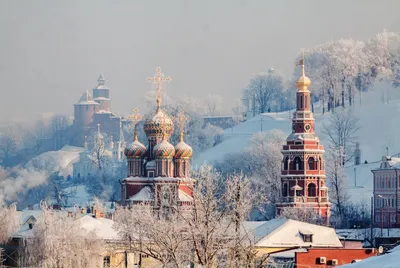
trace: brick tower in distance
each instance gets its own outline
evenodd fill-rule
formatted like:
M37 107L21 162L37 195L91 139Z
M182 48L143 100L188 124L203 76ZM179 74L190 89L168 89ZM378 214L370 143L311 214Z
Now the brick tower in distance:
M310 92L308 88L311 83L310 79L305 76L303 58L299 63L302 67L302 74L296 83L297 88L296 97L297 108L293 115L292 124L292 132L288 137L282 150L283 158L282 163L281 180L282 196L280 201L277 205L277 215L280 215L282 211L285 207L292 207L302 209L313 209L319 216L322 220L322 223L328 225L329 223L331 205L328 199L328 189L325 184L325 162L323 158L324 148L320 143L319 139L315 134L315 127L313 114L310 109Z

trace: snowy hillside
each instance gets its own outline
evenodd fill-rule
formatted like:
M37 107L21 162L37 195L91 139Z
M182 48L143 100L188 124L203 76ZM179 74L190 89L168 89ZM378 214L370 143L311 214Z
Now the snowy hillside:
M400 92L392 87L390 94L391 100L388 104L381 101L382 94L386 92L386 88L379 84L380 89L362 94L362 106L357 95L354 111L355 116L359 118L359 123L361 128L357 135L362 152L361 159L363 164L366 159L368 163L356 167L352 166L345 167L348 175L348 186L350 195L354 201L362 200L368 203L372 193L372 174L370 170L379 166L379 162L386 153L385 147L389 146L389 155L394 155L400 153L400 135L396 135L400 130L400 126L397 115L400 114ZM267 131L274 129L279 129L288 135L291 130L291 122L289 118L289 112L283 112L281 113L268 113L257 116L231 129L225 130L223 142L212 148L198 155L193 162L193 167L196 168L206 162L212 163L223 160L224 156L230 153L239 152L247 146L250 138L253 134L262 130ZM316 132L323 144L328 144L322 133L323 124L328 122L331 113L321 114L321 109L316 105L315 110L316 128ZM357 187L355 187L355 179L357 182Z
M70 146L68 145L57 151L49 151L41 154L35 157L28 162L25 166L26 169L34 169L39 170L46 171L50 174L57 173L61 176L67 177L68 175L72 176L73 171L72 166L73 163L79 160L79 153L83 151L83 148Z

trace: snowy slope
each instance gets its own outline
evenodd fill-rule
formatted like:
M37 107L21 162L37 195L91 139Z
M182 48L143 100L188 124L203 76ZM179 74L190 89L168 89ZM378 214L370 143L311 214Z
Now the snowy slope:
M35 157L28 162L25 166L26 169L34 169L48 172L49 174L53 173L57 173L61 176L67 177L68 175L72 175L73 171L72 166L73 163L79 160L79 153L83 151L83 148L70 146L68 145L57 151L49 151L41 154Z
M357 166L355 173L353 165L345 168L348 175L348 182L349 194L354 201L360 201L369 202L369 199L372 194L372 174L370 170L377 167L382 156L386 154L385 146L389 146L389 155L394 155L400 153L400 135L396 135L400 130L400 125L398 121L398 115L400 111L400 92L392 88L390 94L391 100L388 104L381 101L382 93L386 92L386 88L381 85L377 85L375 89L362 95L362 106L357 96L354 111L355 116L359 118L359 123L361 127L358 133L358 139L362 153L361 159L363 163L366 159L369 164ZM226 129L224 133L223 142L214 147L199 154L193 161L193 167L197 168L205 162L213 163L217 161L222 161L225 155L230 153L239 152L246 147L251 136L260 130L267 131L274 129L280 129L288 136L291 130L291 122L289 118L289 112L283 112L281 113L268 113L257 116L231 129ZM321 109L317 104L315 109L316 131L323 145L328 143L322 133L323 124L327 124L330 116L329 112L321 116ZM355 187L355 176L357 183L357 187Z

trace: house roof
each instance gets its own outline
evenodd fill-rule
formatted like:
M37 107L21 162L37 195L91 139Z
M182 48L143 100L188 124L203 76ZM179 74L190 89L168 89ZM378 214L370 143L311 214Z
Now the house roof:
M246 222L244 226L245 229L253 234L255 240L256 246L261 247L337 247L343 247L333 228L322 226L284 218L280 218L258 223L250 222ZM312 235L312 242L305 242L303 238L304 235Z

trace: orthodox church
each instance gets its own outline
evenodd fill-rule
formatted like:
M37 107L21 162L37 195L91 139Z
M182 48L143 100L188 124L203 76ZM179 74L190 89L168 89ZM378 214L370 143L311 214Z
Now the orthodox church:
M310 92L308 88L311 83L310 79L305 76L303 59L299 63L302 67L302 74L296 83L298 89L296 93L297 107L292 119L292 132L288 137L282 151L283 156L281 174L282 197L281 202L277 204L277 215L280 215L282 211L285 207L306 208L310 208L314 210L322 220L324 224L329 224L330 212L331 205L328 199L328 189L325 183L325 161L323 157L324 152L324 148L319 139L315 134L315 127L313 114L310 109Z
M79 100L74 106L74 117L73 126L76 131L76 135L74 145L79 146L84 145L84 137L89 136L96 131L96 125L100 122L103 132L120 140L119 133L120 135L120 125L126 123L126 120L112 112L111 107L110 90L106 85L104 76L100 73L97 86L92 91L92 95L87 89L83 94Z
M192 154L192 148L184 142L184 125L188 118L181 112L178 118L180 133L180 141L175 146L170 143L169 140L174 130L174 122L161 107L161 92L165 82L169 82L172 78L164 76L161 72L161 68L157 68L157 75L147 80L156 86L157 91L157 95L156 99L157 107L153 116L144 122L144 132L146 133L148 144L147 148L139 141L138 136L137 127L141 117L137 112L128 118L133 121L135 127L134 134L134 141L126 147L125 154L127 161L127 178L121 179L121 204L132 204L144 202L152 203L156 209L164 206L169 207L172 205L179 206L191 204L192 196L191 186L194 180L190 178L190 161Z

